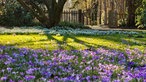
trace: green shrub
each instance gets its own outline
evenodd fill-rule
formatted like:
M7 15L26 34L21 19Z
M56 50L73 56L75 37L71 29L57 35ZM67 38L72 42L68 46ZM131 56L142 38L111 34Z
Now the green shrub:
M119 23L119 27L123 28L127 28L127 21L125 20L119 20L118 23Z
M33 18L31 14L32 13L30 13L21 7L21 5L15 0L7 0L6 3L5 3L3 8L2 9L2 15L0 17L0 25L9 26L23 26L32 25L33 23L34 16Z
M80 23L72 23L65 21L64 22L60 22L58 26L63 27L70 27L74 29L80 28L83 29L91 29L89 27L84 25Z
M144 1L142 6L138 8L136 13L137 15L136 22L136 26L137 24L138 28L146 29L146 1Z

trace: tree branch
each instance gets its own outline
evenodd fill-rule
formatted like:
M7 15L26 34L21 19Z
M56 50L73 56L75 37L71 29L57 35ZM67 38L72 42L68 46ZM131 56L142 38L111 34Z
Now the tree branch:
M36 9L38 13L44 16L45 16L44 12L40 7L30 0L31 1L29 1L31 6L35 9Z
M17 0L25 9L31 12L34 16L38 16L36 12L30 7L22 0Z
M41 22L45 22L44 19L44 17L47 21L48 19L47 15L46 17L45 14L46 13L44 13L41 11L40 10L38 15L38 12L37 12L31 8L28 4L29 3L26 3L22 0L17 0L25 9L29 11ZM31 3L32 8L33 7L35 6L37 6ZM35 7L35 8L36 8L37 7ZM40 14L41 14L41 15L40 16Z
M43 0L44 3L47 8L48 12L49 11L50 5L50 0Z

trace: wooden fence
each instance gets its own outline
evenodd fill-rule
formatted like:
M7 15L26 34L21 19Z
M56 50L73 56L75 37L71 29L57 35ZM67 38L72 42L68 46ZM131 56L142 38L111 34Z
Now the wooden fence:
M82 20L83 15L82 10L64 10L62 14L62 21L73 22L83 23L83 18Z
M97 24L97 18L96 20L97 16L95 16L92 14L90 14L82 10L64 10L62 14L62 16L61 21L65 21L70 22L80 23L86 25L93 25Z

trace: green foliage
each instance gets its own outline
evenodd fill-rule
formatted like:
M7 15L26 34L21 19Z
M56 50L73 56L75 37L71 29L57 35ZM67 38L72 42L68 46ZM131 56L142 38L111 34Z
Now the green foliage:
M34 18L35 17L32 17L31 13L30 13L23 9L19 3L15 0L7 0L2 10L3 13L0 17L0 25L13 26L22 26L31 25Z
M146 0L143 0L143 5L142 5L138 8L136 12L137 16L136 20L136 24L138 27L139 28L146 28Z
M91 29L89 27L84 25L80 23L71 23L66 21L64 22L60 22L58 26L63 27L70 27L74 29L80 28L83 29Z
M126 28L127 24L127 21L125 20L120 20L118 21L119 27Z

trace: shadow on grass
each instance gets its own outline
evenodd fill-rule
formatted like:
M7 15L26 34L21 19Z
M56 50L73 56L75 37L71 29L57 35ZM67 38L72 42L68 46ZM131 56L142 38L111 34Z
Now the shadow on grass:
M66 43L68 38L73 39L74 42L86 46L87 47L87 49L91 49L92 48L96 49L96 48L102 47L108 49L114 50L114 47L112 48L104 45L96 44L95 43L90 43L90 41L86 42L86 41L78 39L76 36L72 36L70 35L68 36L66 35L66 36L63 36L63 38L62 41L57 40L58 40L50 35L46 35L48 37L48 40L55 40L57 42L57 44L61 45L65 43L70 49L76 49L75 46L71 46L71 45L69 45ZM98 36L95 37L95 36L87 36L87 37L90 37L93 38L93 37L96 38L96 37L100 38ZM59 47L59 48L64 49L63 47ZM106 39L108 42L109 40ZM118 50L122 51L121 49ZM113 40L110 40L110 41L113 41ZM114 40L114 41L117 41L117 40ZM103 39L102 37L101 39ZM85 36L84 36L85 37ZM120 41L119 41L120 42ZM117 42L118 43L118 42Z
M110 41L112 45L112 41L113 42L116 44L128 45L133 46L137 45L139 46L143 45L141 46L146 46L146 45L132 43L134 42L130 41L121 42L125 40L123 39L133 39L134 37L129 38L127 35L119 35L121 34L115 35L111 35L99 36L95 36L79 35L65 35L60 37L64 37L61 40L54 37L52 36L54 35L46 35L48 34L44 35L48 37L45 39L38 40L36 41L32 41L22 42L14 44L8 44L11 46L17 46L15 45L19 46L28 45L32 46L37 44L33 44L36 42L43 42L38 44L40 45L36 45L38 46L41 45L39 46L44 45L48 45L55 46L55 43L57 43L58 50L59 49L66 49L67 46L70 50L79 48L82 49L82 48L80 48L82 46L69 45L67 41L69 38L73 40L73 43L80 44L87 47L88 48L87 49L96 48L94 49L101 47L108 49L115 50L114 46L110 46L104 45L93 43L89 41L83 40L78 39L78 37L82 37L86 38L86 37L98 40L99 39L106 40L104 41L108 42ZM51 40L55 41L54 45L52 42L51 44L47 43L42 43L46 41L51 41ZM124 50L121 47L120 49L116 49L122 51ZM144 37L142 41L145 41L145 39ZM86 49L87 48L83 48L84 49Z

